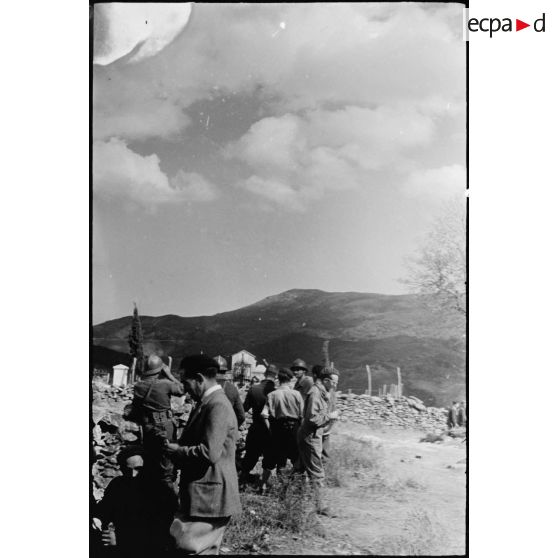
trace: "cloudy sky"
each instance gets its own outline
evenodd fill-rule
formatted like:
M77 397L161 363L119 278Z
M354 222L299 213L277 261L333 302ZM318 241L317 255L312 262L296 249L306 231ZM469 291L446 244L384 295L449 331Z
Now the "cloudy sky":
M93 323L130 314L134 300L144 315L199 315L231 310L291 288L315 288L331 291L356 291L394 294L406 292L399 280L404 274L404 257L413 253L444 200L465 188L465 44L461 39L462 6L457 4L380 3L350 4L194 4L186 26L151 25L161 14L150 12L147 35L132 53L110 63L110 57L93 66Z

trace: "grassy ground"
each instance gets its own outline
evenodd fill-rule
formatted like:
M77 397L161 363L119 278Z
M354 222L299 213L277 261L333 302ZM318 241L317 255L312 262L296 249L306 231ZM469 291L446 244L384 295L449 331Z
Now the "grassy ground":
M243 513L233 520L223 542L223 554L237 554L442 555L464 553L465 509L465 482L464 467L458 464L464 456L464 444L452 440L441 443L420 443L424 433L388 430L378 432L362 425L340 424L332 435L331 460L326 464L327 487L327 503L336 513L337 517L316 516L310 490L304 482L278 479L269 494L261 495L250 489L242 492Z
M311 491L304 479L295 477L291 478L286 476L274 479L273 487L264 495L258 494L254 488L250 487L241 492L242 514L233 518L230 526L227 530L223 543L224 553L228 551L235 553L274 553L273 550L282 550L285 545L285 540L293 537L301 536L307 533L319 535L320 529L314 509Z

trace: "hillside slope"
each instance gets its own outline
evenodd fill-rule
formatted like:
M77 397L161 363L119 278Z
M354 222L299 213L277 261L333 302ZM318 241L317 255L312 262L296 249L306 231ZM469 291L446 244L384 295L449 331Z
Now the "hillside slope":
M146 351L159 349L176 357L187 353L203 351L208 354L229 354L244 347L258 356L282 365L290 363L295 357L302 357L310 363L321 362L322 341L329 338L331 357L343 373L340 382L341 389L365 390L367 381L364 364L375 366L373 389L395 382L395 365L401 368L406 393L417 395L429 405L445 405L453 399L463 398L465 390L465 359L464 322L457 316L441 315L430 309L426 298L413 295L385 295L361 293L330 293L317 290L296 289L266 298L254 304L233 311L207 316L183 318L179 316L141 317ZM127 353L127 339L131 317L124 317L94 326L94 343Z

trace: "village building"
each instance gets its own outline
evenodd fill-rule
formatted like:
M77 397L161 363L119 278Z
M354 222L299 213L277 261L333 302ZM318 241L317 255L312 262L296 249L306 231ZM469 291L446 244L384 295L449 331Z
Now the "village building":
M250 379L254 370L255 370L257 363L255 355L244 349L231 355L231 369L235 380L245 381Z
M128 385L130 380L129 375L129 367L122 364L117 365L113 366L113 370L110 376L109 381L110 385L117 387L123 387Z

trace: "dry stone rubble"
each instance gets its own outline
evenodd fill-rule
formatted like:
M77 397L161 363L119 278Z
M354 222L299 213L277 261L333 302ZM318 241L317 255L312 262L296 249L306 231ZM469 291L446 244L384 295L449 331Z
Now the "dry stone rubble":
M96 500L101 498L105 488L110 480L119 474L117 459L117 453L123 445L140 443L140 428L136 423L125 420L122 415L125 407L133 400L133 386L121 387L113 387L101 382L93 382L92 417L92 458L93 494ZM425 406L419 399L411 396L398 398L351 394L337 392L337 404L340 415L340 420L363 424L432 430L446 430L447 410ZM185 424L192 406L184 397L172 397L171 406L179 434ZM245 422L240 429L241 445L243 445L249 427L252 421L251 413L247 413ZM241 397L244 398L245 390L241 389Z

